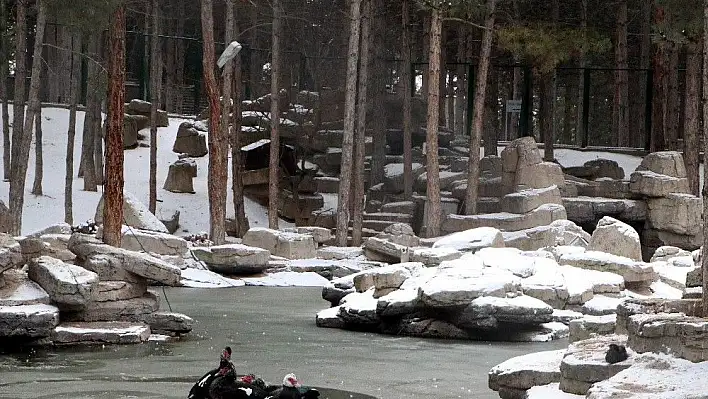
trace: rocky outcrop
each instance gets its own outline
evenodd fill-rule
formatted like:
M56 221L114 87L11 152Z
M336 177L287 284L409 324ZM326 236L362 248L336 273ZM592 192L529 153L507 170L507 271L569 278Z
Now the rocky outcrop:
M60 260L46 256L43 256L32 260L29 264L28 274L31 279L39 284L48 294L51 300L59 306L62 310L67 309L82 309L89 305L92 299L92 296L98 284L99 279L97 274L75 265L68 264Z
M256 227L249 230L244 236L242 242L245 245L266 249L273 255L289 259L307 259L316 257L316 245L313 236L309 234L290 233L271 229Z
M590 242L587 249L590 251L598 251L631 259L637 261L642 261L642 256L640 238L638 233L629 225L611 217L607 216L599 221L596 228L593 232Z
M128 192L124 192L123 213L124 223L128 226L135 228L146 230L168 233L165 226L156 216L152 214L144 204L133 195ZM95 217L96 224L101 224L103 220L103 215L104 197L102 196L97 206Z
M194 248L191 250L193 255L199 260L205 263L210 270L220 273L227 274L256 274L262 272L267 269L271 254L268 250L241 244L226 244L217 246Z
M208 151L206 139L206 135L198 130L193 122L186 121L181 123L173 147L172 151L179 154L186 154L190 157L194 157L198 158L207 155Z
M560 363L565 353L565 349L551 351L539 352L512 358L494 367L489 371L488 378L488 385L490 389L497 391L502 398L517 399L522 399L526 398L526 391L535 386L540 386L560 381Z
M164 184L163 189L176 193L194 193L193 178L197 176L197 165L195 161L191 159L179 159L169 166L168 175Z

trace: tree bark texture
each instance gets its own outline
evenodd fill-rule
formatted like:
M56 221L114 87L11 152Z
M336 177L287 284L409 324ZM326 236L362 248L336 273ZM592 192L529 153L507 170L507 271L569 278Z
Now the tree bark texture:
M699 44L692 43L687 46L686 63L686 92L684 113L685 117L684 142L684 160L691 194L699 196L699 171L700 161L699 157L700 101L701 75L702 71Z
M613 120L612 122L613 132L617 145L621 147L626 147L630 146L629 137L629 97L628 60L627 37L628 13L627 0L621 0L618 5L616 15L615 61L615 68L617 69L614 74L615 83L613 105Z
M666 81L667 85L665 91L666 95L665 110L665 126L664 130L665 138L665 148L671 150L679 150L679 113L680 109L679 86L679 48L678 44L672 43L668 45L669 50L667 55L669 61L667 70Z
M640 1L641 31L640 54L640 63L639 67L645 70L639 82L639 96L641 100L635 118L639 122L637 125L637 136L634 141L635 145L643 147L646 140L646 136L652 134L646 131L646 127L644 122L647 116L645 104L647 100L647 77L650 73L652 48L651 35L652 9L653 0Z
M43 179L43 143L42 118L41 105L37 112L35 118L35 172L33 186L31 193L39 196L43 195L42 181Z
M162 58L159 34L160 25L159 22L159 0L151 0L152 24L151 49L150 82L151 88L150 92L151 96L150 123L150 153L149 190L149 209L151 213L156 214L157 198L157 158L158 138L157 113L160 106L160 97L162 76Z
M539 121L540 128L544 143L544 160L551 163L554 159L555 129L554 117L555 115L556 81L556 69L542 75L540 80L541 92L540 100Z
M2 97L2 102L1 106L2 120L3 144L3 181L10 181L11 161L11 148L8 99L9 93L7 82L9 73L8 67L8 63L10 56L9 49L9 45L5 35L0 35L0 97ZM7 14L8 12L5 1L0 1L0 32L6 32L6 26Z
M281 58L281 45L280 41L282 12L280 0L273 0L272 49L271 72L271 95L270 138L269 173L269 204L268 213L269 227L272 229L277 229L279 224L278 209L279 195L280 163L280 138L279 131L280 123L279 94Z
M372 26L371 33L373 37L371 50L372 64L372 103L373 107L371 124L373 137L373 153L371 159L371 174L370 183L372 186L383 182L386 159L386 131L387 127L385 107L386 63L383 48L385 44L384 36L386 28L385 24L386 22L382 16L385 12L386 6L382 0L373 0L372 10L376 11L372 13L371 26Z
M485 89L485 123L483 123L484 145L484 156L494 155L494 156L498 155L499 120L497 110L497 103L499 96L498 90L499 88L497 76L490 72L488 67L487 87Z
M67 135L67 146L65 162L66 171L65 178L64 205L64 222L73 225L73 192L74 154L76 130L76 121L77 107L81 93L80 94L81 55L80 57L81 45L81 35L75 34L72 38L71 51L72 58L71 71L70 94L69 123Z
M412 122L412 88L411 81L412 75L411 70L412 66L411 53L410 3L410 0L402 0L402 26L403 24L402 44L403 64L402 68L403 90L403 139L404 173L404 198L408 201L412 200L413 190L412 155L412 133L413 129Z
M708 249L708 223L703 222L703 247L701 255L702 275L702 298L703 316L708 315L708 256L706 256L706 249ZM703 0L703 62L704 70L708 65L708 0ZM708 122L708 74L702 73L702 84L703 120ZM702 193L703 203L703 219L707 218L708 212L708 173L704 173L704 184ZM703 123L703 149L704 153L703 158L704 165L708 165L708 123Z
M338 198L338 205L336 231L336 244L343 247L347 246L348 230L350 211L349 206L353 164L353 144L356 114L356 90L357 90L360 32L361 16L361 0L350 0L350 25L348 51L346 83L344 124L342 144L342 157Z
M39 95L41 80L41 74L42 64L41 60L43 39L46 22L46 3L41 0L38 3L38 11L35 32L35 40L33 52L33 61L27 110L20 139L13 140L13 147L18 147L12 158L12 167L9 197L9 206L11 222L11 234L20 236L22 228L22 213L23 209L26 179L32 135L33 122L40 110L41 106ZM18 22L20 11L23 7L18 5ZM18 107L16 102L15 109L24 107ZM17 24L24 25L24 21Z
M370 34L373 15L372 11L373 7L372 0L362 0L361 36L360 41L360 63L359 68L356 128L353 143L354 150L353 155L353 189L353 202L352 213L353 217L352 240L352 246L360 246L362 242L363 217L365 196L364 189L365 134L367 121L367 86L369 82L368 74L370 47Z
M27 71L26 58L24 55L27 50L26 23L27 25L27 0L17 0L16 5L15 46L15 63L14 86L13 115L13 125L11 155L11 181L14 174L12 172L15 168L15 159L19 159L22 140L25 111L24 105L26 101L26 97L25 84Z
M661 42L657 43L653 58L653 77L652 128L650 144L650 152L655 152L664 149L665 143L665 134L664 129L666 96L664 83L666 77L665 54L665 45ZM656 7L654 14L655 23L660 24L664 19L664 13L662 7Z
M575 138L575 144L579 147L581 147L583 143L583 139L586 135L583 114L584 110L583 108L585 91L584 74L587 61L585 52L581 49L579 53L578 60L579 67L578 74L578 83L579 87L577 93L578 94L576 100L578 105L577 108ZM581 17L581 28L584 43L587 37L588 1L586 0L581 0L581 5L580 9Z
M95 142L94 137L96 128L102 129L101 99L102 93L99 82L100 82L101 65L99 64L100 42L100 34L91 34L88 39L87 50L88 56L87 65L86 109L82 137L82 146L79 173L79 177L83 177L83 187L84 191L97 191L97 183L94 153L94 146Z
M220 127L220 112L219 91L215 74L214 24L213 19L213 7L212 0L201 0L201 13L203 48L203 66L204 82L209 104L209 135L208 139L209 155L208 188L210 215L210 240L221 245L225 240L226 187L228 178L227 151L227 142Z
M442 221L442 215L440 185L439 175L438 138L440 89L440 75L442 16L440 8L433 8L431 17L429 62L428 77L428 98L426 144L426 166L427 178L426 217L425 224L427 237L439 237ZM483 103L479 109L483 109Z
M125 91L125 31L126 23L125 10L123 6L119 6L114 13L109 31L108 50L108 112L106 126L106 184L104 185L103 238L104 243L117 247L121 246L121 233L123 221L124 154L123 143L123 130Z
M232 117L231 139L232 185L233 202L236 226L236 232L237 237L243 237L250 227L245 212L243 177L242 178L243 165L241 149L241 130L242 122L241 105L243 73L242 72L242 55L238 54L234 59L233 64L234 76L233 81L234 85L233 94L234 101ZM234 21L234 37L238 36L238 25Z
M468 180L465 205L465 212L469 215L477 214L478 186L480 170L479 166L480 160L480 149L484 116L484 110L487 80L493 37L493 30L495 19L494 11L495 13L496 0L486 0L486 6L485 29L483 33L482 44L478 69L475 84L474 103L474 107L472 123L472 133L470 139L468 173Z

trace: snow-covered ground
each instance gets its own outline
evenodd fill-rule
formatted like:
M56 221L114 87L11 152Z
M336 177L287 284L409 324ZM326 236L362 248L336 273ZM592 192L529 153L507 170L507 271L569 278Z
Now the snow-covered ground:
M61 108L43 108L42 116L44 173L43 184L44 196L35 196L30 193L33 184L35 159L34 141L31 148L27 180L22 233L27 234L53 223L63 222L65 160L69 111ZM198 175L194 180L194 188L197 194L173 193L162 189L168 172L169 165L177 159L177 155L172 149L179 125L184 119L170 118L170 126L158 129L158 211L180 210L180 229L176 234L190 234L209 230L209 212L207 182L208 156L195 159L198 166ZM125 151L125 190L131 192L147 205L149 196L149 148L140 147ZM83 179L75 177L73 183L74 209L74 223L82 222L94 218L96 208L102 192L100 185L98 193L83 191ZM267 208L247 198L245 202L246 210L251 226L268 226ZM74 159L75 176L79 166L84 116L84 112L78 112ZM8 204L9 182L1 182L0 199ZM231 188L229 183L227 203L227 217L233 217ZM291 224L281 220L281 227L291 227ZM149 138L149 128L140 132ZM4 167L0 164L0 171Z

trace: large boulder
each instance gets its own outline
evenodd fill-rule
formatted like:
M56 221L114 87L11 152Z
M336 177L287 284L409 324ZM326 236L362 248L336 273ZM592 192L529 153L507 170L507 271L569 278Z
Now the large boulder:
M187 154L191 157L202 157L208 154L206 135L197 130L193 122L185 121L179 127L173 148L173 152L180 154Z
M20 244L11 236L5 233L0 233L0 274L7 270L24 264L24 260Z
M138 323L108 321L106 322L69 322L58 325L54 330L51 336L52 342L57 345L102 344L135 344L148 341L151 334L150 328L147 324Z
M170 312L156 312L148 314L143 321L148 324L153 333L183 334L191 331L193 327L194 321L192 318L183 314Z
M113 268L120 268L137 275L168 285L175 286L179 285L181 273L179 268L148 254L134 252L104 244L90 237L79 234L73 234L69 242L69 249L82 259L87 259L95 255L106 255Z
M92 301L86 308L76 312L68 312L63 314L68 321L84 321L88 322L105 321L142 321L150 314L156 312L159 308L158 296L149 291L139 298L123 300L100 302Z
M20 240L20 245L22 249L22 255L26 261L43 256L49 256L63 261L70 262L75 259L75 255L67 249L67 245L70 238L70 234L45 234L37 237L28 237Z
M122 281L137 284L146 284L146 279L143 277L128 271L122 267L121 260L114 257L108 254L95 254L89 256L83 260L82 265L85 268L98 274L100 281Z
M0 306L0 337L22 337L37 338L50 336L53 330L59 323L59 309L55 306L44 304L36 304L32 305L10 306Z
M399 193L404 191L404 164L400 163L396 163L392 164L386 164L384 172L384 187L388 192L395 193ZM425 166L419 163L413 163L412 168L414 180L423 173L425 172Z
M181 256L188 252L188 244L185 239L166 233L139 229L123 226L122 231L121 248L131 251L143 252L160 255Z
M638 233L630 226L625 223L611 217L605 215L598 223L596 228L593 233L587 250L605 252L611 254L628 258L633 260L642 261L642 256L640 238Z
M447 235L441 238L433 244L433 248L441 248L452 249L464 252L474 252L486 247L504 247L504 239L502 234L498 229L489 227L481 227Z
M689 236L698 235L701 231L701 218L703 205L701 198L689 194L669 193L663 198L651 199L647 201L649 214L648 216L650 226L656 229Z
M60 307L69 309L82 308L86 307L92 299L92 295L98 284L99 278L97 274L75 265L68 264L60 260L46 256L43 256L32 260L29 264L28 274L31 279L36 282L46 291L53 302L57 303Z
M197 164L193 159L179 159L169 166L168 175L163 187L165 190L176 193L194 193L193 178L197 176Z
M154 215L148 209L137 197L128 192L124 191L123 210L123 223L130 227L147 230L168 233L168 231L164 224ZM100 225L103 221L104 197L102 196L98 204L95 215L95 222Z
M630 191L634 193L643 195L649 197L664 197L671 193L689 193L688 181L686 177L681 178L660 174L646 170L638 171L632 173L630 177Z
M146 282L142 282L132 283L124 281L100 281L93 293L92 300L98 302L103 302L123 300L138 298L144 295L147 291L147 286Z
M614 273L621 275L627 283L641 283L648 284L655 280L657 276L651 264L633 260L628 258L597 251L567 253L560 256L559 263L585 269L595 270Z
M271 254L289 259L306 259L315 258L317 248L313 236L309 234L290 233L271 229L256 227L249 230L243 237L242 242L245 245L262 248L268 250Z
M193 255L199 260L204 262L213 271L226 274L250 274L259 273L268 268L268 263L271 254L268 250L241 244L226 244L217 246L194 248L191 250Z
M24 271L15 268L0 275L5 281L5 285L0 288L0 306L15 306L41 304L50 304L50 299L46 291L35 282L30 279Z
M487 296L476 298L460 313L454 324L465 329L497 330L501 323L517 325L535 326L552 321L553 308L542 301L525 295L521 295L511 298L506 298Z
M687 174L683 158L680 152L674 151L661 151L648 154L643 159L637 170L642 171L647 170L659 174L679 178L686 178Z
M535 386L540 386L560 381L560 363L564 355L565 349L559 350L533 353L512 358L494 367L489 371L488 378L488 384L489 388L498 392L505 397L522 398L526 398L525 391Z

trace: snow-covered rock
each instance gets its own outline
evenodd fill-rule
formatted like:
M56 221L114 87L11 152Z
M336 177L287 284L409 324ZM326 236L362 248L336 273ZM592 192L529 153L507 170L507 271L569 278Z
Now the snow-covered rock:
M24 261L20 245L10 234L0 233L0 274L1 274L8 269L23 265Z
M338 317L347 323L351 323L360 326L373 325L377 325L380 321L376 311L377 305L377 301L374 297L374 288L362 293L356 292L349 294L342 299L338 313Z
M467 329L495 329L499 328L499 323L506 323L520 325L538 325L552 321L553 308L545 303L537 299L523 295L510 298L505 298L486 296L473 299L470 303L458 316L454 324Z
M378 298L377 307L377 313L382 316L386 317L391 316L400 316L413 313L416 309L419 302L419 298L418 291L413 289L400 289L391 292L384 296Z
M329 260L319 259L302 259L296 260L284 261L282 271L287 271L301 273L314 272L327 279L330 279L342 277L381 266L383 263L370 261L362 259Z
M144 251L153 254L164 255L181 256L186 254L188 250L188 244L185 239L167 233L145 230L123 226L122 231L121 247L128 250L139 252Z
M275 273L271 273L265 276L261 277L244 278L243 280L247 286L258 286L281 287L323 287L329 283L329 280L317 273L311 272L304 272L300 273L296 272L277 272Z
M340 310L340 306L335 306L321 311L317 313L316 318L316 326L323 328L338 328L340 329L345 327L345 323L338 315Z
M329 246L317 249L317 258L328 260L337 260L352 259L364 255L364 250L360 247L338 247Z
M189 332L193 329L194 320L190 317L183 314L171 312L156 312L146 315L143 319L143 321L150 326L151 332L163 334L166 333L170 335L173 334L184 334Z
M610 343L626 346L626 336L612 335L606 335L575 342L569 345L566 353L561 362L560 368L561 374L560 389L565 392L580 395L585 395L590 387L595 383L609 378L623 370L627 369L634 363L636 355L631 349L627 347L628 359L618 363L610 364L605 361L605 355Z
M596 228L593 232L590 242L587 249L590 251L598 251L628 258L637 261L642 261L642 256L640 238L638 233L632 227L625 223L611 217L605 215L598 223Z
M15 306L41 304L49 304L50 299L46 291L35 282L30 279L25 272L17 269L7 271L2 275L6 284L0 288L0 306Z
M223 288L244 286L245 282L241 280L230 279L209 270L203 270L192 268L188 268L181 270L181 278L180 285L185 287L198 288Z
M508 292L515 292L519 290L519 279L507 271L473 266L460 270L453 268L441 269L420 287L421 302L426 306L434 309L439 308L443 309L460 306L466 306L474 299L485 296L505 297ZM462 259L455 261L450 261L443 263L460 262L472 263L474 259Z
M540 386L560 381L560 371L559 366L566 350L558 350L542 352L538 352L515 357L495 366L489 371L488 378L488 385L490 389L499 392L500 397L517 398L526 398L526 390L536 386Z
M584 314L595 316L611 315L616 313L617 306L621 303L623 299L615 297L610 297L603 295L596 295L591 299L584 303L581 309Z
M615 333L616 321L616 314L607 314L609 315L597 316L585 316L579 319L571 320L569 324L569 341L571 342L581 341L601 335L609 335Z
M92 296L98 284L99 278L97 274L75 265L69 264L57 259L46 256L43 256L32 260L29 264L28 274L31 279L36 282L46 291L53 302L57 303L60 307L70 309L85 308L92 300Z
M143 296L147 291L147 283L131 283L124 281L99 281L97 286L94 290L92 297L92 301L101 302L123 300L137 298Z
M306 234L292 233L257 227L250 229L244 236L242 242L245 245L262 248L268 250L271 254L289 259L308 259L316 257L316 251L317 247L314 239L311 234Z
M489 227L481 227L447 235L437 240L432 248L446 248L453 249L464 252L474 252L480 249L488 247L504 247L504 239L500 230Z
M191 248L191 252L197 259L205 263L210 270L220 273L229 274L255 274L264 271L268 266L268 262L271 254L268 250L241 244L225 244L216 246Z
M116 248L102 243L88 236L77 234L73 234L67 247L81 259L86 259L96 255L105 255L108 257L103 259L108 261L109 265L109 269L114 268L120 268L137 275L168 285L175 286L179 284L181 274L180 269L162 260L147 254L130 251L120 248ZM107 280L120 280L120 278L110 278Z
M708 361L708 353L705 349L708 332L708 322L705 318L693 317L680 313L660 313L656 314L638 314L630 316L627 327L628 333L628 343L634 350L640 353L651 352L671 354L695 362L701 362Z
M145 230L169 233L164 224L154 215L147 208L136 196L127 191L124 191L123 214L124 223L131 227ZM103 223L103 215L104 199L102 195L97 207L94 219L98 225Z
M378 298L398 289L406 280L412 276L412 271L418 268L424 267L419 263L407 263L381 267L369 270L354 277L354 287L359 292L364 292L373 287L375 289L374 298Z
M158 311L159 307L158 297L153 293L149 291L141 297L125 300L102 302L90 302L87 307L79 311L65 314L68 321L84 321L88 322L101 321L141 321L149 314Z
M285 232L304 234L308 234L312 236L316 244L323 244L329 242L332 238L332 234L331 230L326 228L313 226L300 226L302 227L285 228L281 230Z
M610 272L618 274L624 278L625 282L636 283L648 283L656 279L656 274L652 266L643 262L633 260L628 258L597 251L587 251L582 253L575 253L565 254L560 257L559 263L563 265L568 265L586 269Z
M657 249L652 256L650 262L667 261L673 258L686 256L690 257L692 256L691 252L682 249L677 247L671 246L662 246Z
M59 309L53 305L41 304L35 304L33 305L7 306L0 306L0 337L45 337L50 336L55 326L59 324Z
M461 251L451 248L416 248L411 252L409 261L414 262L420 262L427 266L437 266L445 261L459 259L462 255Z
M114 322L67 322L59 325L55 328L51 336L52 342L59 345L94 344L135 344L147 341L151 333L150 327L142 323Z
M663 354L646 353L636 356L632 366L616 374L610 378L594 384L588 391L587 398L592 399L610 399L615 398L638 399L671 398L701 398L708 397L708 388L704 382L705 377L708 373L708 362L696 363Z
M49 256L67 262L71 262L77 257L72 252L68 250L67 245L71 235L65 234L45 234L35 237L27 237L19 241L21 247L23 256L26 261L42 256Z

